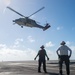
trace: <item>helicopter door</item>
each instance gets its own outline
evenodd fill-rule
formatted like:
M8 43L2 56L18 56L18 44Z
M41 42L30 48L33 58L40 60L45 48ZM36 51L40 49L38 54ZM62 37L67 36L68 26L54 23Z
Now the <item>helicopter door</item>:
M36 24L35 20L32 20L31 23L34 27Z

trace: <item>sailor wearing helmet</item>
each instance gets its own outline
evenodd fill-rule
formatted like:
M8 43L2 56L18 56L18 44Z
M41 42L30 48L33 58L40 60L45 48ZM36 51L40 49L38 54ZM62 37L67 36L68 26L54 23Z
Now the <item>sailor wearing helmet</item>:
M41 73L41 66L43 62L43 69L45 73L47 73L46 68L46 63L45 57L46 55L48 61L49 59L44 48L44 46L43 44L40 48L42 49L38 51L38 53L34 59L35 61L38 55L39 56L38 65L38 72Z
M66 44L65 41L63 41L59 44L62 45L56 50L58 51L56 51L59 58L59 71L60 75L62 75L62 65L64 60L66 67L67 75L70 75L70 71L69 66L70 61L69 58L71 57L72 51L69 47L64 44Z

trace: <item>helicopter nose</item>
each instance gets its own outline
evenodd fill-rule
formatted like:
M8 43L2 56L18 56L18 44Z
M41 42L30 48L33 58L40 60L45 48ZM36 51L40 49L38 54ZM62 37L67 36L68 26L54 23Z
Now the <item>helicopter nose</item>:
M20 20L17 19L15 20L12 21L14 22L18 22Z
M15 22L15 20L12 21Z

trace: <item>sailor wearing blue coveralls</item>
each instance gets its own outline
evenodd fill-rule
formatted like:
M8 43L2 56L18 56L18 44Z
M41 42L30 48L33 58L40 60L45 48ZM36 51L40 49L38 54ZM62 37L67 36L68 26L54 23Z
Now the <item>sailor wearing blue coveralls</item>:
M41 73L41 66L43 62L43 69L45 73L47 73L46 68L46 63L45 57L46 55L48 61L49 59L47 55L43 45L40 47L42 49L38 51L38 53L34 59L36 60L37 56L39 56L38 65L38 72Z

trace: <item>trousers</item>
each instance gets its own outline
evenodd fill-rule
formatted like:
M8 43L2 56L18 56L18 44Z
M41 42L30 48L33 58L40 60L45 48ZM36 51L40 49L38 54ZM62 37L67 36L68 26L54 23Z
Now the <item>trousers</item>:
M38 63L38 72L41 72L41 66L43 63L43 69L45 73L46 71L46 61L44 60L39 60Z
M69 68L70 61L68 55L61 55L59 58L59 73L62 75L62 68L63 62L65 62L67 75L71 74L70 73L70 66Z

